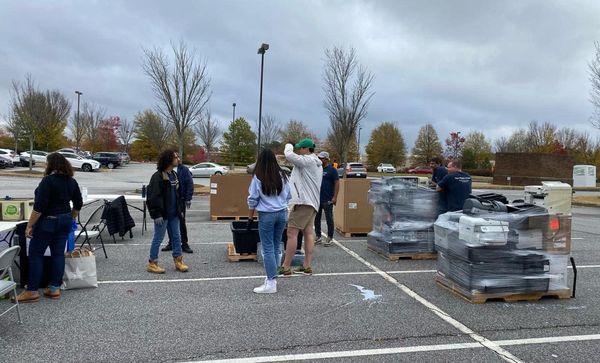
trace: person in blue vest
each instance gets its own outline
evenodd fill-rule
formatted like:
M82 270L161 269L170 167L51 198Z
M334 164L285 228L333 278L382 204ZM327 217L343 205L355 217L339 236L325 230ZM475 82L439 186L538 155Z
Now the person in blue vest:
M182 211L180 221L180 232L182 247L182 251L186 253L193 253L193 250L190 248L185 217L186 217L186 210L190 208L192 199L193 198L194 188L193 176L188 167L184 165L178 153L175 153L178 163L176 171L179 178L179 187L180 197L185 207ZM168 230L169 239L167 245L161 249L163 251L172 251L172 236L170 230Z
M448 174L441 180L437 184L436 190L442 193L440 198L445 198L448 211L458 211L463 209L464 202L468 198L472 191L472 177L467 173L462 171L462 163L458 160L453 160L448 165Z

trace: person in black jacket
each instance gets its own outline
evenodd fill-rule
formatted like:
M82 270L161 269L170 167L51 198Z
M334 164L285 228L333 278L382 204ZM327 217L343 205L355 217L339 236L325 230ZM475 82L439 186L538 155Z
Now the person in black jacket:
M184 206L180 197L179 179L177 174L174 169L178 164L175 151L167 150L160 154L157 166L157 170L152 176L149 184L147 188L147 205L149 213L154 222L154 235L151 246L149 264L148 262L147 270L152 273L164 273L165 269L161 267L157 264L160 245L167 230L172 237L172 244L173 248L172 253L175 263L175 267L178 271L185 272L188 270L188 266L184 264L181 247L181 240L179 226Z
M176 157L178 161L177 174L179 178L179 188L180 192L179 194L185 206L182 211L182 215L180 219L180 230L182 245L182 251L186 253L193 253L193 250L189 246L187 230L185 216L186 218L186 209L191 208L191 201L193 197L194 187L193 176L189 169L183 164L178 154L176 152ZM169 241L162 251L172 251L172 237L169 231Z
M29 278L26 290L17 296L18 302L37 302L40 297L38 290L43 271L43 262L45 250L49 247L51 254L51 274L48 288L44 292L45 296L52 299L59 299L61 295L60 285L61 287L65 266L65 259L64 255L66 243L74 221L83 205L80 189L77 182L73 177L73 169L64 156L58 153L52 153L48 155L44 177L35 190L34 207L26 228L26 236L31 238L29 246ZM71 201L74 205L71 210Z

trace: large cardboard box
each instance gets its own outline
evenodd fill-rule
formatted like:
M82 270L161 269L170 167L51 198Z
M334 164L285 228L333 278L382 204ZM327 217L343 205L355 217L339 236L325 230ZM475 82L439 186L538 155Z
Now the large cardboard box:
M212 175L210 182L210 214L212 220L222 217L247 217L249 212L247 204L248 190L252 176L248 174L232 174L228 175Z
M30 216L33 209L33 205L34 201L32 199L15 198L8 200L0 200L1 209L0 220L7 221L16 221L27 220Z
M373 208L368 201L368 191L370 188L370 180L366 179L340 179L340 185L337 202L334 208L334 222L336 229L343 233L367 233L372 230Z

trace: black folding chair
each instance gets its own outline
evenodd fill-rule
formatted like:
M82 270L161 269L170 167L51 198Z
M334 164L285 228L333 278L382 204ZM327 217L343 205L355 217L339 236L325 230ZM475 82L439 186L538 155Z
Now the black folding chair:
M94 210L88 219L83 225L81 221L78 216L78 223L81 229L77 231L77 235L75 241L77 241L81 235L85 235L84 240L79 247L83 247L87 242L91 249L92 247L91 241L93 237L95 240L99 239L106 259L107 257L108 259L105 247L104 242L101 235L106 227L106 225L102 217L103 212L106 206L106 203Z

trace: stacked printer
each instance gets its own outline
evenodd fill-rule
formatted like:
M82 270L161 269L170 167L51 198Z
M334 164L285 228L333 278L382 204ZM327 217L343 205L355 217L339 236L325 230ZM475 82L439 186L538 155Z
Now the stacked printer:
M374 206L373 219L373 230L369 233L367 243L369 248L384 254L413 254L434 252L435 241L433 225L439 214L439 193L414 181L408 179L392 177L372 181L369 193L369 202Z
M438 277L461 288L467 294L516 294L553 291L567 289L567 266L571 243L571 215L562 213L552 214L545 206L519 201L511 204L475 198L467 199L462 212L451 212L440 215L435 224L435 243L438 254Z

